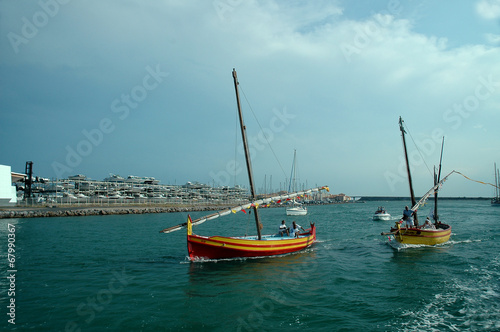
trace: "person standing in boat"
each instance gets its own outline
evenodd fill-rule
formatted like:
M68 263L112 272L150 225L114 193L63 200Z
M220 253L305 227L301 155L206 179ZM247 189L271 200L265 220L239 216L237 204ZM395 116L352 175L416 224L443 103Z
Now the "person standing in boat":
M301 228L304 232L306 230L301 226L295 223L297 222L293 221L292 223L291 232L291 236L294 237L298 237Z
M282 222L280 226L279 227L279 235L282 236L286 233L288 237L289 234L289 231L287 225L286 227L286 223L285 220L282 220Z
M405 210L403 212L403 218L402 218L406 223L406 227L409 228L414 227L413 219L414 211L409 209L408 206L405 206Z

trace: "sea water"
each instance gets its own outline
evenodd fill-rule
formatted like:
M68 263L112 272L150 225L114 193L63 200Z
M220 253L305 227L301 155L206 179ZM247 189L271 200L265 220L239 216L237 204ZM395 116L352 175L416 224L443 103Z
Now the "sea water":
M317 244L303 252L277 257L189 262L187 258L186 235L184 231L168 234L158 233L162 229L186 221L187 213L19 219L0 219L0 265L1 269L0 294L0 330L31 331L342 331L500 331L500 208L491 206L487 200L443 200L440 204L441 221L452 225L452 236L448 243L433 247L395 247L387 236L381 236L400 218L405 202L400 201L311 206L307 216L285 216L285 208L260 209L264 234L275 233L284 218L289 226L293 220L305 228L313 221L317 228ZM196 226L194 232L201 235L253 235L255 227L253 215L240 212ZM392 221L372 221L372 215L381 204L394 216ZM419 209L420 217L431 209L430 205ZM8 243L15 244L8 257ZM205 215L200 212L191 214L193 218ZM12 320L12 299L15 306Z

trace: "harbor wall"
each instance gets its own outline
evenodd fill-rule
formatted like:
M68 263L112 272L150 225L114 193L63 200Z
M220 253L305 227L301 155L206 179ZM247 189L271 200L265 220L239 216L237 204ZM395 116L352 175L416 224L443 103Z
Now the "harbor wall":
M151 206L147 207L135 206L103 207L95 206L97 207L51 207L29 208L8 208L0 209L0 219L11 218L29 218L52 217L84 216L107 215L136 214L163 213L181 212L204 211L221 210L230 207L228 206L215 206L211 207L207 206L180 206L176 207L158 206Z

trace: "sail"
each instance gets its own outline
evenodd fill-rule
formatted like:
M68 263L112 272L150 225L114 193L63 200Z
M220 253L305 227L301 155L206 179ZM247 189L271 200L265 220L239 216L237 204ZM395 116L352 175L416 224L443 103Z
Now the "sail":
M411 210L416 211L421 205L425 203L425 202L433 192L437 190L447 179L451 174L456 172L457 171L452 171L447 175L439 182L434 186L411 208Z
M192 226L196 226L205 222L206 221L211 220L247 209L251 207L257 208L259 205L268 203L273 202L279 202L291 198L308 194L315 192L318 192L323 189L329 191L329 187L327 186L320 187L288 194L284 195L279 195L257 200L241 205L224 210L216 212L206 216L197 219L192 221L191 224ZM170 233L187 227L189 223L185 223L170 227L160 231L160 233Z

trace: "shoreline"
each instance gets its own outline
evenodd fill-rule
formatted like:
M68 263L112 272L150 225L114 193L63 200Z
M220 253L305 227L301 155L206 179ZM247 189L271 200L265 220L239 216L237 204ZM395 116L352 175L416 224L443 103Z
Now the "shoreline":
M9 207L0 209L0 219L23 218L63 217L76 216L116 215L129 214L171 213L176 212L210 211L231 208L228 206L144 206L137 206L129 205L127 206L100 206L72 207L52 207L48 206L42 207Z
M0 208L0 219L31 218L58 217L81 216L111 215L134 214L164 213L187 212L219 211L234 207L234 205L223 205L201 206L194 205L172 206L166 205L148 206L134 205L112 206L101 206L97 205L83 206L71 206L59 207L55 206L11 207L4 207ZM346 204L353 204L346 202L341 203L334 203L312 204L310 205L323 205ZM268 208L278 208L284 206L273 206Z

